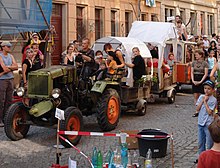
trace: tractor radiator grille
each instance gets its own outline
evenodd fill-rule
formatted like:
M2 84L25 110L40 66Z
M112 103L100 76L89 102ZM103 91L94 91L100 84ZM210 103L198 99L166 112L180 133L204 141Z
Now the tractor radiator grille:
M44 75L29 75L28 82L28 96L31 97L49 97L50 92L48 87L49 83L48 77L50 76Z

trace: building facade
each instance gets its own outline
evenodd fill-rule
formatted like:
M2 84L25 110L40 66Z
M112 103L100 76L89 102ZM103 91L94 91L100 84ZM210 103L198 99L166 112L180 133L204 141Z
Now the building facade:
M55 40L59 49L63 51L69 42L76 39L80 40L86 37L90 38L91 42L93 42L97 39L106 36L126 36L128 33L133 21L137 20L152 21L167 21L167 17L178 15L180 14L186 26L189 34L198 35L210 35L213 33L217 33L220 31L218 25L218 20L220 17L218 17L219 7L220 3L215 0L156 0L153 7L146 5L146 0L91 0L53 0L53 9L52 24L55 25L57 32Z
M218 13L219 9L217 5L217 1L215 0L163 0L161 6L161 20L166 22L166 18L170 16L181 15L183 21L187 28L187 32L190 34L197 35L207 35L211 36L212 33L218 33L218 18L219 20Z
M156 21L160 21L161 15L160 17L161 11L160 13L161 5L161 1L157 1L154 7L150 7L146 5L145 1L140 1L140 4L138 0L129 0L131 1L123 0L61 0L54 0L53 3L54 9L55 13L57 11L61 12L56 15L59 15L61 20L59 22L63 24L55 25L58 32L62 32L62 41L64 45L71 41L75 39L81 40L86 37L90 38L92 42L99 38L106 36L126 36L130 29L131 25L134 20ZM52 17L52 25L54 19ZM58 11L54 8L59 8ZM141 7L139 11L139 6Z
M60 60L60 53L65 50L69 42L76 39L81 40L86 37L90 39L92 44L97 39L106 36L127 36L133 21L137 20L150 21L167 21L167 17L181 15L186 26L189 34L200 35L210 35L213 33L220 33L220 0L154 0L154 4L146 4L147 1L150 2L149 0L53 0L53 7L52 11L51 24L55 26L56 32L54 36L55 45L54 46L54 51L52 55L52 64L59 64ZM18 59L20 62L21 54L21 44L16 43L15 55L18 55Z

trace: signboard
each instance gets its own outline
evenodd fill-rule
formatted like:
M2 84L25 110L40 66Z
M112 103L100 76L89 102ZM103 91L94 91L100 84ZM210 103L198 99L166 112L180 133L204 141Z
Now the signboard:
M150 7L156 7L156 0L146 0L146 5Z

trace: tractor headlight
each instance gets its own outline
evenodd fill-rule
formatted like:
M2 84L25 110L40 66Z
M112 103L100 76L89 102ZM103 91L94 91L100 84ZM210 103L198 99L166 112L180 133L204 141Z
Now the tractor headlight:
M22 97L23 96L25 91L24 87L19 87L16 91L17 95L20 97Z
M56 88L52 90L52 97L56 99L57 98L60 96L61 92L61 90L57 88Z

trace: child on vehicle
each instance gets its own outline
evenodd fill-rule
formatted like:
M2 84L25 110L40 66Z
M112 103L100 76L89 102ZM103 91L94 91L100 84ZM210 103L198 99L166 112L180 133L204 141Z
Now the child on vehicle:
M108 55L107 57L106 66L108 69L108 73L112 75L114 74L116 69L117 69L117 64L113 57L114 56Z
M170 69L170 71L168 72L172 73L173 69L173 65L175 64L174 55L172 52L170 54L169 52L167 63L169 65Z
M211 124L214 119L213 114L213 112L217 104L217 99L213 96L215 84L210 80L208 80L203 83L204 89L204 93L206 94L201 94L196 104L196 109L199 113L198 116L198 153L199 155L204 151L206 150L206 146L207 144L207 149L209 149L213 146L213 142L209 132L208 130L208 126ZM195 162L196 163L198 162L198 158Z
M99 66L99 68L96 74L98 74L96 76L96 80L101 80L105 79L107 71L107 67L106 66L105 61L102 61Z
M200 156L199 157L198 164L197 168L207 168L205 167L214 168L219 168L220 166L220 135L220 120L218 116L211 124L208 128L212 139L214 142L214 143L213 147L209 150L202 152Z

